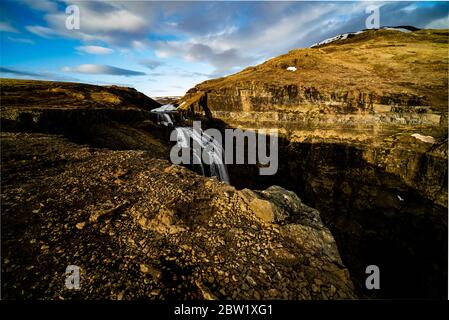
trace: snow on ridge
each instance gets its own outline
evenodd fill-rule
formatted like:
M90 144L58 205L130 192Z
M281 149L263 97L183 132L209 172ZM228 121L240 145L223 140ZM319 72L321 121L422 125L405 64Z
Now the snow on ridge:
M324 40L320 42L315 43L310 46L310 48L330 43L335 41L348 39L346 38L363 33L370 30L378 30L380 29L365 29L355 32L351 32L337 35L333 37ZM412 30L404 27L381 27L380 30L388 30L398 31L406 33L412 32Z
M413 32L411 30L403 28L397 27L398 28L394 27L384 27L381 29L386 30L391 30L400 31L406 33L408 33Z
M291 71L296 71L297 69L297 68L293 66L289 66L291 67L286 68L286 70Z
M335 41L347 39L349 35L356 34L354 33L344 33L346 34L341 34L324 40L320 42L313 44L310 46L311 48L316 46L320 46L321 45L330 43Z

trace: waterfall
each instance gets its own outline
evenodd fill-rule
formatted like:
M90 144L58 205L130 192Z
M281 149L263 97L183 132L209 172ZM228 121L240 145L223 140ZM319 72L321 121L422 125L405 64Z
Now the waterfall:
M192 150L192 157L196 159L203 175L205 175L205 165L202 159L202 152L208 157L210 176L216 176L222 181L229 183L229 178L226 166L224 160L224 151L221 145L214 139L202 131L196 130L190 127L178 127L174 129L177 131L177 143L184 148L188 148ZM191 148L192 144L190 142L190 138L200 146L199 151L195 148Z
M217 177L222 181L229 183L229 178L224 159L224 148L214 138L204 133L201 129L195 130L191 127L175 127L177 133L177 144L183 148L187 148L192 151L192 160L195 159L195 162L191 161L193 165L198 164L200 173L204 176L208 175ZM175 117L171 117L173 113L177 112L177 108L173 104L168 104L152 110L150 111L156 115L157 123L166 126L174 127L175 126ZM199 148L192 148L191 140L199 145ZM208 157L208 164L204 164L203 157Z
M150 111L155 114L156 114L157 119L157 123L160 124L167 126L173 126L174 123L172 117L171 118L171 113L176 112L176 107L171 104L167 104L152 110Z
M157 113L157 122L158 124L162 124L166 126L171 125L173 125L173 121L168 113Z

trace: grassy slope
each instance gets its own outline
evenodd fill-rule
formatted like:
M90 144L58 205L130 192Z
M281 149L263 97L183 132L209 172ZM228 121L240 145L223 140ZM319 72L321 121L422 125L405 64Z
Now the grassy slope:
M314 48L296 49L285 54L267 61L255 67L250 67L234 75L204 82L197 86L198 91L206 91L238 86L241 82L268 83L281 86L290 84L294 84L306 87L314 87L322 92L360 90L380 95L385 93L408 94L427 97L432 107L439 111L447 112L448 80L448 30L422 30L410 33L404 33L397 31L380 30L366 32L351 38ZM294 72L285 70L290 66L295 66L298 70Z

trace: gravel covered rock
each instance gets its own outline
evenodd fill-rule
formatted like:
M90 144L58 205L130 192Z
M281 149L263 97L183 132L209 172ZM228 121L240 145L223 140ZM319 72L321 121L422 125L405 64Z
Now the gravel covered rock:
M270 208L274 218L270 221L261 219L260 208L248 201L248 191L240 191L213 178L207 178L155 156L151 151L113 151L74 144L59 136L34 133L2 133L2 192L1 196L2 240L2 291L4 299L292 299L346 299L355 297L347 269L342 264L332 235L322 224L317 211L303 205L294 193L277 187L251 193L253 199L265 204L262 209ZM70 264L80 267L80 290L70 290L65 287L66 269Z

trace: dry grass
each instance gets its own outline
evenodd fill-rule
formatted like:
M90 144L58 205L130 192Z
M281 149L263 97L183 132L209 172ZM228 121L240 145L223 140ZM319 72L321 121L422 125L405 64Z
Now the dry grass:
M307 87L314 87L321 92L356 91L370 92L376 95L395 94L403 94L419 96L425 96L432 106L439 111L447 112L448 82L448 30L422 30L409 33L403 33L398 31L381 30L366 32L351 38L314 48L298 49L293 50L288 53L272 59L255 67L250 67L236 74L223 78L207 81L197 86L198 90L203 92L223 88L239 86L239 83L270 84L281 86L292 84ZM295 66L298 70L294 72L285 70L290 66Z

